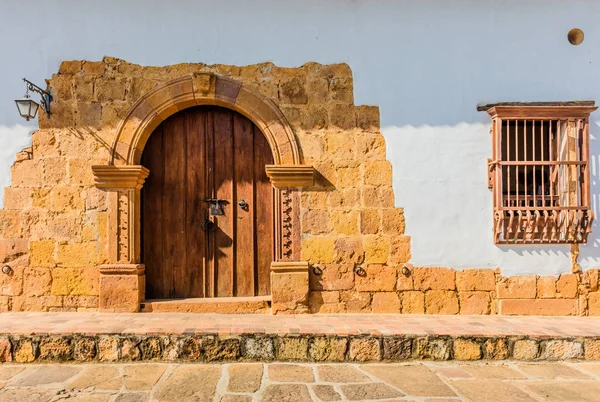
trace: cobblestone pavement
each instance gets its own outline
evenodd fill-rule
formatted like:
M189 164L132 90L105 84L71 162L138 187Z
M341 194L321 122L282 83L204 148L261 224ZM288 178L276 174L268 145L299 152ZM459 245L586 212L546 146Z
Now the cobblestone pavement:
M136 364L26 365L6 364L0 365L0 402L28 401L37 402L60 401L117 402L168 401L178 402L193 401L241 402L252 401L292 402L349 400L354 401L510 401L600 401L600 363L555 362L535 363L507 362L498 363L413 362L409 363L375 364L236 363L232 364Z

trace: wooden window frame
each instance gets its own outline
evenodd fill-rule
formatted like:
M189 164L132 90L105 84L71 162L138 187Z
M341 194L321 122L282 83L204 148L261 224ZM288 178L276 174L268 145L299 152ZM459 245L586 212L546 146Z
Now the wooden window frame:
M491 133L492 137L492 158L488 159L488 186L493 192L494 240L496 244L524 245L541 244L563 244L586 243L594 219L590 201L589 132L589 114L597 109L593 100L567 102L535 103L498 103L479 106L478 110L488 112L492 119ZM549 198L544 189L540 194L536 184L527 180L534 180L541 170L542 183L547 181L549 188L556 188L556 192ZM522 194L518 183L510 185L510 177L524 175L526 182ZM535 138L547 138L548 144L535 144ZM541 129L537 137L535 132L527 134L528 127ZM507 144L502 143L504 137L510 143L512 137L516 151ZM548 158L544 155L556 146L556 154ZM527 144L527 138L533 138L533 144ZM517 189L514 194L510 192L513 187ZM519 154L519 144L524 147ZM536 154L536 146L541 147Z

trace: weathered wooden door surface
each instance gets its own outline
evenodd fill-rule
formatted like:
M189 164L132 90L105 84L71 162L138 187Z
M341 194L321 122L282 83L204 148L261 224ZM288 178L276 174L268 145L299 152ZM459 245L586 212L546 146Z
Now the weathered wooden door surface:
M273 163L272 152L263 134L249 119L231 110L215 107L199 107L185 110L168 118L153 132L144 150L141 163L151 171L142 191L142 247L143 261L146 267L146 299L161 299L201 297L257 296L270 294L270 264L274 257L274 192L265 172L265 165ZM223 215L211 215L208 199L221 199Z

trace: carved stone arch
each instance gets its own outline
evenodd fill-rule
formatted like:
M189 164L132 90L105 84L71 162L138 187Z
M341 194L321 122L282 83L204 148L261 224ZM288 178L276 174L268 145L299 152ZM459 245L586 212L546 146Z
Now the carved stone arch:
M166 119L177 112L195 106L216 105L237 111L252 121L264 134L273 152L274 164L266 166L266 171L274 188L279 189L276 208L276 236L279 240L276 262L274 260L272 292L274 309L306 309L305 300L298 306L291 306L286 302L278 302L276 279L301 276L308 286L308 263L298 261L300 255L299 206L298 193L292 189L312 186L315 172L313 167L301 164L299 148L296 138L286 118L272 100L251 86L229 78L210 73L197 73L183 76L163 83L144 95L131 106L124 119L118 126L107 165L92 166L96 187L110 192L109 222L109 257L111 264L100 267L100 302L104 309L119 309L136 312L143 297L143 282L144 272L140 252L141 237L140 228L140 191L149 172L140 162L145 145L153 131ZM119 280L136 290L129 301L123 302L117 294ZM126 281L122 279L123 274L127 277ZM284 298L289 296L282 292Z

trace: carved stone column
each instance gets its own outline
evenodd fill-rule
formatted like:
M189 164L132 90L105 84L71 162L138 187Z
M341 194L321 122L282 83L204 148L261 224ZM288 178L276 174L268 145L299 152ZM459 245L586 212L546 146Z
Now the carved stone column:
M309 283L308 271L309 265L307 261L298 261L300 257L300 218L298 189L304 187L311 187L314 183L315 170L312 166L300 165L270 165L266 167L266 172L273 186L279 190L277 205L279 209L277 213L281 223L278 228L277 239L277 260L271 263L271 278L272 310L273 314L308 313Z
M139 310L140 302L144 299L145 283L144 266L140 263L140 214L140 191L149 172L145 167L139 165L125 166L102 165L92 167L94 174L96 187L111 192L109 196L110 203L109 210L109 256L111 264L100 266L100 310L109 311L134 312Z

